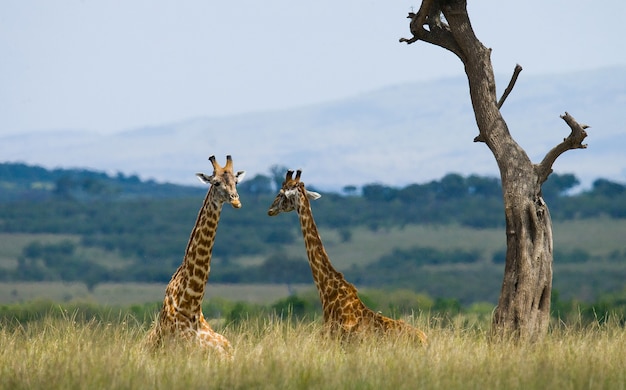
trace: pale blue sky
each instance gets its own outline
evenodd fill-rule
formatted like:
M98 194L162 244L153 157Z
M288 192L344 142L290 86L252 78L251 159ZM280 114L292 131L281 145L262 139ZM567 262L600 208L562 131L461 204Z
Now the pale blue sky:
M392 84L463 75L462 65L452 54L422 42L408 46L398 43L399 36L409 37L407 11L419 8L420 1L354 0L323 0L308 2L285 0L263 2L246 0L217 2L202 0L106 0L1 0L0 8L0 135L37 131L69 129L109 133L203 116L217 116L286 108L341 98ZM497 73L508 77L517 62L524 67L524 74L550 73L626 64L623 38L626 34L626 1L612 0L603 2L555 0L504 1L500 0L469 0L469 10L474 29L483 43L493 49L492 59ZM499 81L502 90L508 79Z

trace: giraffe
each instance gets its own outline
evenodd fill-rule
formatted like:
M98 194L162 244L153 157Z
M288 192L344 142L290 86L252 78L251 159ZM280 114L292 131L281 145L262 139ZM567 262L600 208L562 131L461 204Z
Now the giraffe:
M245 171L233 172L232 158L228 154L226 164L223 168L216 162L215 155L208 158L213 166L213 174L209 176L202 173L195 174L204 183L210 185L188 242L182 263L173 275L165 291L165 296L160 314L147 338L148 345L155 347L163 344L164 339L181 339L200 346L208 350L213 350L223 357L232 358L232 348L229 341L222 335L215 332L204 318L201 307L210 270L211 256L216 232L223 203L230 203L233 208L241 208L241 203L235 186L244 177Z
M319 293L323 310L324 324L329 334L345 338L363 334L374 331L383 334L405 334L418 340L423 344L427 345L427 337L424 332L402 321L389 318L368 308L359 298L356 287L345 279L342 273L334 268L324 247L313 217L310 202L321 197L318 193L306 190L304 183L300 181L301 170L298 170L295 178L293 178L293 170L289 170L279 192L268 211L268 216L275 216L282 212L296 211L298 215L310 266L312 271L314 282Z

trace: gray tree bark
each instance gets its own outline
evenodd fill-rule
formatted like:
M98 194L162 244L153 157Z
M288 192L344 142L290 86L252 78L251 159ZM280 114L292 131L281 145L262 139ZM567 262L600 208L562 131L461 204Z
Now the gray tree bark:
M552 166L558 156L570 149L585 148L582 142L587 135L584 129L589 126L579 124L568 112L561 116L571 129L570 135L548 152L543 160L537 164L532 163L525 151L513 139L501 114L500 109L513 87L522 68L517 65L510 83L499 101L496 96L496 85L490 57L491 49L485 47L474 34L467 11L466 0L423 0L418 13L409 12L411 39L401 38L400 42L412 43L422 41L442 47L454 53L463 63L468 80L471 100L479 133L473 141L485 143L494 155L500 171L505 209L507 249L505 270L500 297L492 322L492 336L499 338L513 338L526 341L532 341L542 338L547 332L550 316L550 301L552 285L552 269L553 253L552 224L548 208L542 197L541 187L552 171Z

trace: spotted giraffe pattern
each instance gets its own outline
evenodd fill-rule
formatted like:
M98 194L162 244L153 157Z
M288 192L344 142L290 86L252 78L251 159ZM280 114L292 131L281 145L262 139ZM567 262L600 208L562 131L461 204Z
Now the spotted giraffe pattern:
M200 180L210 185L189 240L182 263L173 275L166 288L163 304L157 320L147 337L148 344L152 346L162 345L165 340L182 340L216 352L220 355L228 358L232 357L232 348L230 342L222 335L214 331L204 318L201 307L210 270L212 249L223 204L230 203L235 209L242 206L235 186L245 175L245 171L233 172L231 156L227 156L227 163L223 168L215 161L215 156L209 157L214 169L211 177L201 173L196 174Z
M344 279L343 274L334 268L324 247L313 217L309 199L317 199L322 195L306 190L304 183L300 181L301 171L298 170L295 179L291 169L287 175L277 196L268 211L268 215L275 216L282 212L289 212L295 210L298 214L308 258L314 281L319 293L323 310L324 323L330 334L344 338L354 335L376 332L387 334L395 332L399 334L405 334L418 340L423 344L427 344L427 337L424 332L402 321L389 318L368 308L359 298L356 287Z

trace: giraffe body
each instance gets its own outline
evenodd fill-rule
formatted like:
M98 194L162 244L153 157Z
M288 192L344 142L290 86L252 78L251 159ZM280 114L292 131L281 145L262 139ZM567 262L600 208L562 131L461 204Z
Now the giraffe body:
M375 332L386 334L392 333L403 334L413 337L426 344L427 338L424 332L402 321L392 319L370 309L359 299L356 287L345 279L342 273L334 268L324 247L313 217L310 204L310 200L318 199L321 195L307 190L300 180L301 171L297 172L296 179L292 178L294 171L288 171L283 185L270 208L267 215L274 216L282 212L297 210L309 262L312 272L314 281L319 293L322 305L324 322L329 332L333 335L344 337Z
M175 341L179 340L198 345L208 350L215 350L220 356L230 357L232 347L226 338L213 330L204 318L201 307L210 270L212 250L221 211L224 203L230 203L235 209L242 206L235 186L245 176L245 171L233 172L231 156L227 156L227 164L222 168L215 160L215 156L209 158L213 165L214 171L211 177L200 173L196 175L200 180L210 185L189 240L183 261L174 274L166 288L163 304L156 323L148 335L147 341L150 346L160 346L166 341Z

